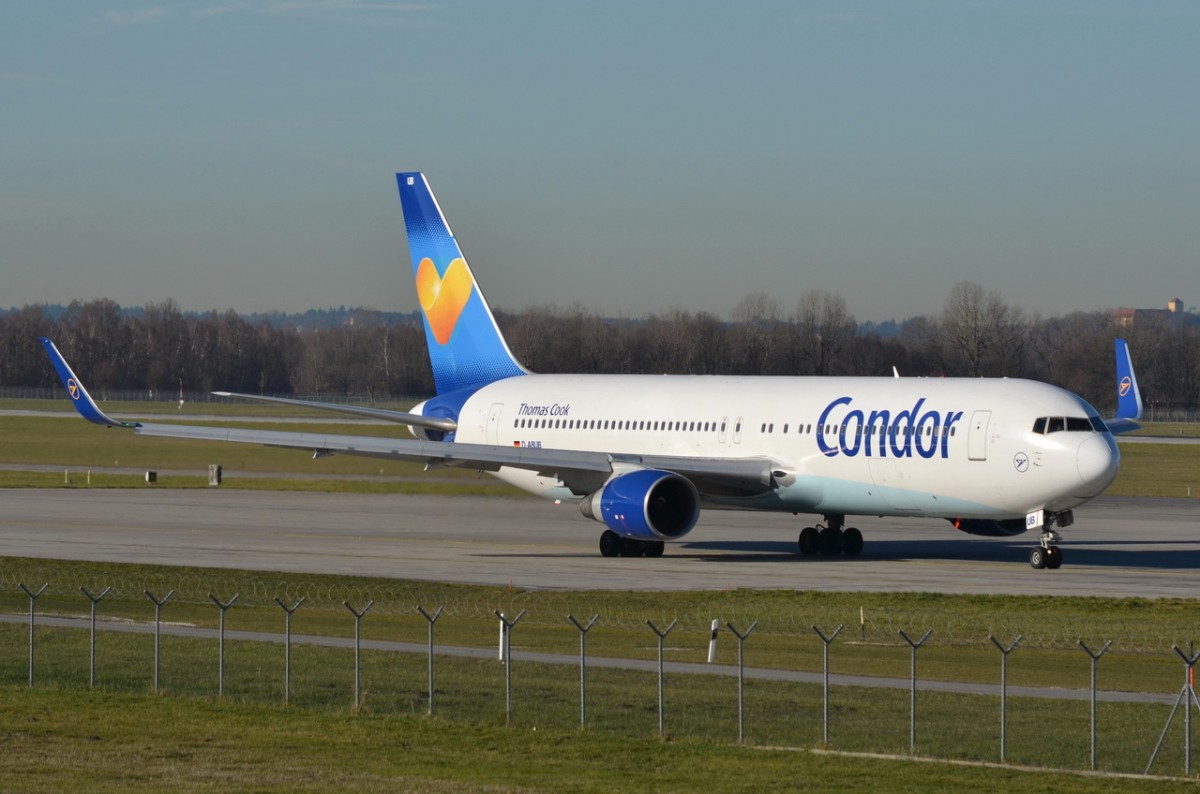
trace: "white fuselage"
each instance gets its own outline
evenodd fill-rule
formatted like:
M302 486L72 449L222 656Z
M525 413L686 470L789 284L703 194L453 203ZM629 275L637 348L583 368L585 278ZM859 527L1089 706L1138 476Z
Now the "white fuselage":
M950 518L1013 519L1037 510L1064 511L1097 495L1115 478L1120 457L1112 435L1083 420L1098 420L1096 411L1078 396L1053 386L1028 380L894 378L526 375L483 386L466 401L459 415L456 442L700 458L751 458L772 460L777 488L756 497L705 497L710 505L804 513L932 516ZM521 488L551 499L578 499L557 480L505 467L496 476ZM1051 419L1036 431L1038 419Z

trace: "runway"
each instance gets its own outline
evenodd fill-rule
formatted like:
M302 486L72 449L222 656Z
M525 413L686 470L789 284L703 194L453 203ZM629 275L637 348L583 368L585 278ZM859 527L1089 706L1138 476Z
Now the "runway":
M301 572L337 573L469 583L498 584L530 589L710 589L743 588L1177 597L1200 596L1200 500L1100 498L1076 511L1076 524L1063 532L1064 567L1057 571L1031 569L1026 559L1034 537L990 538L961 535L946 522L931 520L863 518L853 520L868 540L861 558L801 557L794 553L796 536L808 517L705 510L696 529L659 559L600 558L596 547L602 525L582 517L573 505L556 506L532 499L386 495L351 495L211 490L157 490L150 488L121 490L14 489L0 492L0 555Z

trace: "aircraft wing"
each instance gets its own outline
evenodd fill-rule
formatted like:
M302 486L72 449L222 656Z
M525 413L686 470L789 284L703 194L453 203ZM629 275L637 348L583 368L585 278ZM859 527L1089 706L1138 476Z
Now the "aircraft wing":
M617 471L635 468L670 470L693 481L700 493L712 493L748 495L769 492L774 486L772 471L778 466L765 458L698 458L515 447L380 437L262 430L165 423L144 423L114 419L101 410L50 339L40 339L78 412L87 420L99 425L131 428L136 435L245 443L305 450L317 456L334 453L422 462L428 467L457 466L484 471L495 471L504 466L526 470L562 481L572 492L582 496L599 489ZM309 405L306 401L272 400L289 404Z
M254 401L357 415L413 426L427 427L449 433L456 431L456 423L450 419L434 417L427 417L422 415L369 407L332 403L220 391L212 392L216 396L244 399Z
M704 484L748 494L772 490L772 461L760 458L722 459L616 454L599 452L517 447L367 436L308 433L169 424L140 423L133 430L138 435L212 441L237 442L310 451L316 455L342 454L422 462L428 467L455 466L484 471L495 471L502 467L523 469L560 480L577 494L584 495L600 488L616 470L631 468L662 469L677 473L693 481L702 494L706 491Z

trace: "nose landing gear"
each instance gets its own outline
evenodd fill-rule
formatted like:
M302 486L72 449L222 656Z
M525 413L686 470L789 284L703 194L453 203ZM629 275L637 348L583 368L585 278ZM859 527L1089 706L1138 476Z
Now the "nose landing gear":
M1063 554L1061 550L1055 543L1061 540L1061 536L1047 526L1043 530L1039 539L1039 545L1032 549L1029 556L1030 565L1036 569L1058 569L1063 563Z

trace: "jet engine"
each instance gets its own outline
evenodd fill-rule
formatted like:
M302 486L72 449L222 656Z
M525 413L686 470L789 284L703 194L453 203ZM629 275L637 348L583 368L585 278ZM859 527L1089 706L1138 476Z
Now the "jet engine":
M968 534L986 536L1012 536L1020 534L1026 531L1025 519L990 520L980 519L949 519L955 528Z
M413 436L419 439L429 441L444 441L447 434L442 430L423 426L413 425L409 425L409 429ZM410 409L410 413L418 415L425 415L425 409L428 401L423 401Z
M677 539L690 532L699 518L699 495L694 485L687 479L677 474L662 470L644 469L621 474L612 478L599 490L584 498L580 504L582 514L605 524L621 537L650 541Z

